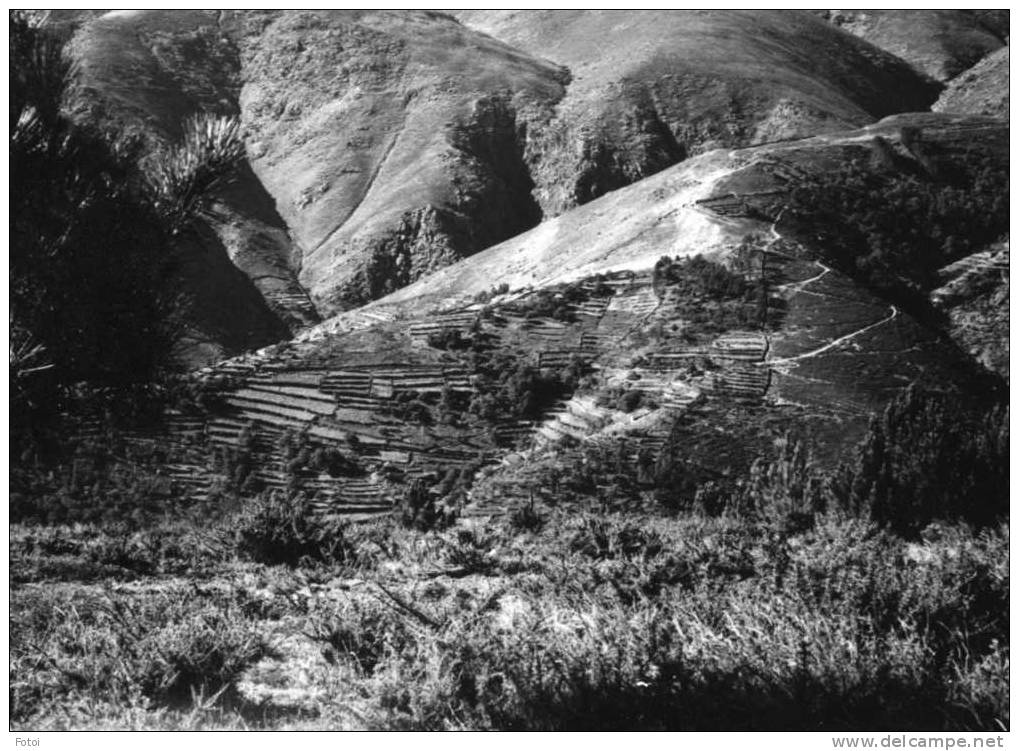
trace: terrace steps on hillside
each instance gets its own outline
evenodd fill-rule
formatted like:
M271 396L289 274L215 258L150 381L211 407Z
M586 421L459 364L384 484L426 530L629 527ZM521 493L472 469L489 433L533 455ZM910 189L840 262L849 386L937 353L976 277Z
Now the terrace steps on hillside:
M581 317L595 319L600 319L605 312L610 302L610 297L593 297L572 306L572 312L579 318Z
M596 405L594 398L587 396L576 396L559 405L537 429L535 434L538 444L559 442L567 438L581 440L605 427L609 421L607 412Z
M262 403L304 410L318 414L327 415L332 413L336 406L336 401L332 395L320 392L318 389L298 386L285 386L273 384L255 384L246 386L233 392L231 396L243 398Z
M535 424L531 421L525 421L520 421L499 423L494 429L495 436L498 441L516 443L525 438L530 438L535 430Z
M372 374L359 371L332 371L322 377L318 387L321 391L335 395L366 396L370 394L372 379Z
M243 431L250 426L250 421L223 416L217 416L210 421L208 425L207 430L210 440L214 443L229 445L233 446L236 445Z
M164 418L164 422L167 430L174 433L189 434L203 434L205 431L206 419L199 416L185 414L175 410L167 410Z
M572 327L564 323L547 318L537 318L533 319L527 319L521 328L526 332L528 339L534 340L558 342L567 337L572 331Z
M770 384L770 369L761 367L731 367L713 375L710 386L713 392L737 397L756 398L763 397Z
M479 310L469 310L435 314L427 319L411 323L408 330L412 340L418 343L426 342L430 336L444 333L448 331L458 331L464 334L474 327L479 318Z
M627 314L632 317L645 317L658 309L660 302L653 289L649 287L626 293L620 293L611 299L605 310L606 315L611 314Z
M591 358L590 351L582 349L566 349L548 350L540 352L538 361L539 367L556 368L566 367L572 364L576 358L583 361Z
M742 197L734 193L727 196L712 196L704 199L696 200L696 204L719 215L729 217L741 217L748 216L750 211L749 205Z
M743 333L739 332L731 332L715 339L711 344L710 348L712 356L730 359L760 362L765 358L768 347L767 337L762 334L754 332Z
M281 309L285 311L297 311L314 320L318 320L318 312L309 298L306 293L289 292L269 290L264 293L264 297L271 307Z
M580 341L580 351L584 352L597 353L616 342L621 336L625 335L626 331L618 332L600 328L596 330L582 333Z
M1009 255L1000 249L992 249L973 253L941 268L938 273L942 279L948 280L973 271L981 271L988 269L1008 272L1010 268Z
M240 396L235 393L225 399L226 403L235 408L246 418L282 427L300 427L315 420L321 413L302 408L287 407L261 398L250 398L246 396Z

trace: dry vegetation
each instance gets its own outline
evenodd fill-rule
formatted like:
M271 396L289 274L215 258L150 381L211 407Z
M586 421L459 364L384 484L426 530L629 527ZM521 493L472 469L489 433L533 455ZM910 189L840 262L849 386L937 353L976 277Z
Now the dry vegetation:
M911 393L878 420L857 461L834 474L817 471L804 447L791 445L724 495L704 495L678 513L610 513L582 493L560 508L539 504L498 519L427 528L389 518L351 526L328 526L309 517L299 497L266 498L247 508L191 522L152 519L140 524L23 524L12 527L12 721L15 728L214 727L430 729L993 729L1008 728L1008 584L1007 467L1007 414L991 410L940 442L936 432L959 422L944 401ZM922 484L889 487L886 480L930 470L945 452L982 452L990 471L967 462L945 493L958 502L933 505Z

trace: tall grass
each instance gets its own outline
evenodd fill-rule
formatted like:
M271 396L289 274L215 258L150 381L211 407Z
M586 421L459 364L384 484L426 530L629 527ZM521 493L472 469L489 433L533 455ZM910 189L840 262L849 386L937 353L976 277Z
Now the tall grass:
M271 651L266 637L236 599L184 587L133 600L108 596L51 596L32 590L17 592L12 604L11 683L11 722L36 727L79 727L91 713L137 708L184 708L201 701L232 699L241 671ZM52 714L41 717L40 709Z

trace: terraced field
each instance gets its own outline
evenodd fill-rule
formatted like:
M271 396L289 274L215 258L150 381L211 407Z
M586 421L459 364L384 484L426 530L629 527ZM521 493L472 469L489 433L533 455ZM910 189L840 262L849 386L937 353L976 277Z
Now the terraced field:
M954 358L935 334L831 268L777 230L780 218L757 234L738 266L747 279L760 285L767 306L749 295L723 304L649 271L623 271L410 316L402 310L380 307L340 316L311 336L225 362L200 374L218 405L206 414L168 415L162 439L170 446L202 444L253 468L239 492L302 492L318 515L352 521L388 513L424 498L454 506L464 517L501 514L536 501L555 502L554 476L564 465L591 450L611 453L630 476L647 480L653 467L679 452L701 477L722 478L751 462L787 429L807 430L837 458L837 447L859 432L893 393L917 379L967 379L964 357ZM196 453L167 465L166 477L191 498L200 498L229 483L228 471ZM989 255L945 272L953 279L987 271L999 261ZM560 384L539 399L525 390ZM752 325L736 324L738 310ZM752 210L744 205L732 210L741 216Z

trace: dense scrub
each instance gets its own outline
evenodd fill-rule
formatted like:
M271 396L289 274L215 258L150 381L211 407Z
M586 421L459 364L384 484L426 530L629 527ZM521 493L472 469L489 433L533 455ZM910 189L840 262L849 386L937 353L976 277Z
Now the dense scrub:
M962 522L980 527L992 526L1008 518L1009 438L1007 405L991 401L976 404L957 395L926 391L914 385L887 405L872 421L863 443L837 468L823 471L812 462L807 440L786 437L772 460L759 458L746 477L723 479L687 461L684 453L668 446L655 463L653 487L659 499L668 506L689 509L692 505L717 514L735 502L743 513L759 504L763 498L776 493L806 511L833 508L864 516L906 537L914 536L932 522Z
M501 520L467 525L404 524L397 518L341 528L314 522L300 497L266 496L237 512L226 508L191 522L167 519L140 527L20 524L12 537L12 717L15 727L266 727L411 729L992 730L1008 729L1008 633L1007 418L1000 408L964 412L958 400L912 391L876 419L857 459L839 472L820 473L811 460L809 445L790 441L733 485L701 483L684 510L671 515L610 511L599 499L600 485L614 482L613 496L638 496L654 479L651 465L637 483L623 447L588 452L573 470L562 468L556 482L563 505L532 504ZM298 705L255 702L251 681L264 673L288 696L305 693ZM146 577L185 571L198 583L187 587ZM89 582L132 579L130 587L99 589ZM462 473L450 471L441 481L454 493ZM954 472L937 467L955 457Z
M524 559L539 573L520 577L493 617L448 616L375 668L372 684L383 706L375 721L381 727L543 729L859 729L984 727L1005 721L1007 573L996 557L1007 547L1007 535L958 536L959 559L948 553L948 545L926 544L913 561L905 545L856 520L824 516L811 532L776 541L766 530L744 522L692 519L679 526L645 523L613 516L571 518L550 524L532 544L542 552ZM971 583L979 581L980 599L972 599ZM448 652L435 650L435 641L451 645ZM567 551L552 552L565 540Z
M655 264L653 281L656 291L662 295L667 287L676 303L676 312L689 322L689 326L706 334L716 334L733 329L763 328L769 321L769 305L767 284L760 273L739 273L718 262L698 256L675 260L665 255Z
M494 421L509 419L535 419L557 400L568 397L577 387L588 368L582 360L577 358L565 368L541 368L533 366L512 352L478 350L473 353L472 372L476 374L476 384L475 395L469 406L470 412L485 420Z
M753 516L692 514L676 521L574 511L522 526L517 519L480 528L425 533L380 525L352 531L346 563L300 569L298 581L277 569L253 568L266 593L254 598L240 578L226 579L227 594L201 598L117 593L106 606L129 610L128 620L89 620L86 593L57 595L16 588L12 600L13 708L15 726L106 723L157 723L163 707L180 707L186 717L212 707L229 714L205 721L230 726L230 713L243 711L215 694L237 694L240 668L264 653L263 645L298 630L317 644L318 660L307 664L326 693L304 709L303 727L348 727L355 705L359 726L383 729L897 729L1000 729L1008 726L1007 528L975 533L963 526L931 527L919 543L910 543L865 520L830 512L813 513L810 524L793 530ZM379 584L336 597L295 595L303 579L323 582L338 574ZM78 612L53 631L46 612Z
M978 526L992 525L1009 515L1009 409L1004 403L979 409L960 408L958 396L924 393L914 387L892 403L874 420L856 463L835 480L835 492L849 507L869 509L875 519L903 534L916 534L932 521L961 519Z
M937 285L936 270L1000 238L1009 228L1009 192L1007 163L976 152L951 160L941 159L921 144L914 149L923 154L922 163L898 172L876 169L858 161L801 181L791 193L787 219L810 236L820 235L825 258L844 271L914 310L923 307L924 294Z

